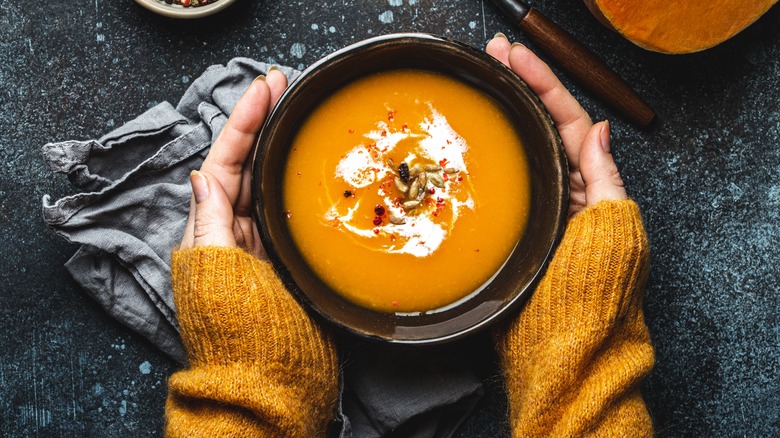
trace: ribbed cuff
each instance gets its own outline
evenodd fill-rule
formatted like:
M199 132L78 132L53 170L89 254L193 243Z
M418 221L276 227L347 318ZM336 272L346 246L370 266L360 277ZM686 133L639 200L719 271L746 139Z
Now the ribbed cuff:
M242 250L218 247L207 247L174 251L172 267L174 293L182 336L190 361L189 367L174 374L169 381L169 396L167 404L167 433L172 436L311 436L324 436L338 393L338 365L336 351L331 337L313 322L283 286L270 265L255 258Z
M512 343L521 350L530 348L557 332L586 331L601 331L611 329L616 321L624 316L630 306L637 303L636 298L646 278L649 261L649 245L637 204L630 200L620 201L604 201L583 211L571 219L564 236L543 279L516 321L512 325L513 336Z
M227 364L234 362L279 363L297 367L310 362L319 366L335 364L335 349L331 341L309 317L285 288L270 265L239 249L219 247L207 247L175 251L173 255L172 269L174 294L182 336L190 362L194 365L203 362Z

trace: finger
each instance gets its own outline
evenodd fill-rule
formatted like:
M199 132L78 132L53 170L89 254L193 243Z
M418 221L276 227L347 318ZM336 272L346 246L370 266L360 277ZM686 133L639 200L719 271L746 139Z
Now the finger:
M269 108L270 90L263 77L258 77L250 86L236 105L228 121L213 145L201 168L202 171L214 177L222 186L232 204L238 197L240 189L244 164L255 141L255 137L263 122Z
M499 32L488 43L486 47L486 52L507 66L509 66L509 53L511 48L511 44L505 35Z
M546 64L527 48L519 43L515 43L511 47L509 55L509 62L511 67L529 86L541 99L551 116L561 136L570 166L574 169L579 168L579 158L582 142L592 125L592 121L587 113L569 92Z
M193 237L193 247L208 246L221 246L236 247L237 243L233 231L233 224L234 220L231 203L223 187L215 177L205 172L192 171L190 178L195 202Z
M286 88L288 84L286 76L279 70L273 68L267 73L266 82L270 90L270 108L273 108L276 104Z
M252 189L251 185L252 179L252 168L251 163L247 163L243 171L243 175L240 187L239 195L234 206L235 215L238 217L251 217L252 213Z
M251 198L251 160L247 159L244 166L242 179L238 196L234 204L236 216L251 216L252 199ZM279 70L272 67L269 71L266 77L266 82L269 88L270 93L269 106L269 112L278 101L288 84L286 76Z
M194 242L194 217L196 205L194 196L191 196L189 214L180 246L181 249L185 249L193 247Z
M580 162L582 177L585 183L585 194L587 206L591 206L603 200L623 200L628 198L621 176L610 152L610 128L608 122L600 122L592 127L587 134L582 146Z

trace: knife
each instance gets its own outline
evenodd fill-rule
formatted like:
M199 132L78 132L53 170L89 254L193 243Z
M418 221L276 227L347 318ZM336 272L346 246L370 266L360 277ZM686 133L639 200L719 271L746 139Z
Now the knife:
M493 0L502 12L515 22L526 35L546 52L569 74L622 116L643 128L648 127L655 117L655 113L632 88L591 51L567 32L536 10L520 0Z

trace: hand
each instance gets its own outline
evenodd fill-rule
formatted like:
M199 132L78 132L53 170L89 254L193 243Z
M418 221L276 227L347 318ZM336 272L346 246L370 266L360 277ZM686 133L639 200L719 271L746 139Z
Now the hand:
M628 199L623 183L610 151L610 129L608 120L594 125L587 113L567 90L547 65L526 47L518 43L512 44L501 34L497 34L487 45L486 52L508 66L523 79L540 98L546 107L560 133L569 165L570 192L569 217L602 200L621 200Z
M268 112L276 103L287 85L286 77L279 70L271 70L265 78L260 76L253 82L236 105L225 126L214 143L200 170L192 172L190 178L193 193L188 220L180 247L184 249L201 246L215 246L238 247L261 259L267 258L261 243L256 225L253 219L251 196L251 163L247 158Z

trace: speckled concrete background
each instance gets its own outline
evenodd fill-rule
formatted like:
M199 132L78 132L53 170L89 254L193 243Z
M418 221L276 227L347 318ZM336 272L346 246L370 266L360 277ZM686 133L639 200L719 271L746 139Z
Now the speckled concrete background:
M175 366L147 343L110 319L70 281L62 265L76 249L48 232L41 219L40 200L45 192L56 196L69 193L68 181L45 170L39 149L47 141L94 138L164 100L176 102L190 82L208 66L240 55L301 68L339 47L369 36L398 31L424 31L449 35L481 47L497 30L524 41L486 0L240 1L216 17L195 22L179 22L153 15L130 1L95 2L0 2L0 245L5 253L0 259L0 436L160 436L166 383ZM610 118L613 123L613 150L629 190L643 208L654 257L646 297L647 320L657 349L657 366L643 388L660 436L767 436L780 434L780 332L778 325L780 286L780 8L776 7L751 28L716 49L695 55L672 57L645 52L598 25L579 0L534 1L541 10L597 51L655 107L663 121L653 130L640 133L576 87L572 90L596 119ZM506 405L489 348L484 348L481 365L489 391L473 417L462 427L459 437L507 436Z

